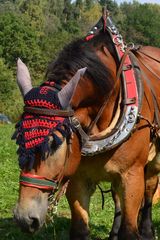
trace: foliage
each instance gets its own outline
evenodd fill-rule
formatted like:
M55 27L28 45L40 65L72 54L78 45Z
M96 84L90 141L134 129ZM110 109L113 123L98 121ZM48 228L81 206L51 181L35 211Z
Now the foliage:
M0 103L0 112L6 113L11 119L16 121L22 110L23 102L17 87L15 78L16 70L16 61L17 57L21 57L24 62L29 66L35 85L42 81L48 63L51 59L55 59L59 51L71 40L87 33L92 26L98 21L101 15L101 6L107 5L113 19L127 42L132 42L160 47L160 36L159 32L160 26L160 5L154 4L141 4L136 1L132 3L123 2L120 6L113 0L99 0L99 4L94 0L11 0L0 0ZM17 160L15 143L10 140L11 132L13 132L13 126L4 125L0 127L0 185L0 240L9 240L32 239L34 240L49 239L67 240L68 238L70 212L65 197L60 203L58 215L54 220L55 225L50 224L40 232L32 237L21 233L16 227L12 220L12 210L18 195L18 178L19 172ZM106 205L106 210L101 211L101 199L100 194L97 190L92 199L90 208L91 210L91 234L92 239L106 239L110 229L113 218L113 204L110 196L107 196ZM160 204L154 206L153 218L156 229L157 235L160 239L159 213L159 209Z
M57 56L60 50L62 50L63 47L72 40L74 35L73 34L69 34L67 31L63 30L62 30L49 36L44 39L43 40L43 50L45 53L48 60L48 63L51 59L55 59Z
M30 26L30 22L24 17L19 16L21 15L15 14L10 12L10 13L1 14L0 17L0 47L1 45L0 52L0 57L2 57L9 66L12 67L18 57L22 57L24 61L29 63L33 68L39 62L42 60L42 54L41 50L39 46L39 41L38 37L35 32L33 27Z
M101 16L101 6L98 4L94 4L89 10L84 12L83 14L82 12L82 18L80 24L81 24L81 28L83 32L83 34L84 34L89 31L92 26L95 25Z
M113 0L100 0L98 1L92 0L15 0L0 0L0 62L1 74L0 81L2 82L0 92L1 96L0 111L8 114L15 119L19 116L16 111L22 103L14 78L15 79L16 69L16 61L17 57L21 57L24 62L29 66L33 80L33 84L36 85L43 81L48 62L52 59L55 59L59 51L71 40L86 34L94 24L98 21L101 16L101 7L107 4L107 8L111 11L111 16L122 34L126 42L133 42L147 45L160 46L160 37L159 33L160 25L160 5L154 4L143 4L143 5L136 1L129 3L125 2L119 5ZM15 98L15 104L10 104ZM8 79L12 79L12 81L5 80Z
M1 85L0 92L0 103L2 102L4 103L6 99L11 98L12 96L12 92L11 92L13 88L13 83L14 79L13 78L13 74L11 70L5 65L2 58L0 58L0 73L1 71L0 78L0 87Z
M160 15L160 6L155 4L156 5L150 4L140 4L136 1L132 3L134 4L123 3L121 6L122 13L126 15L126 16L123 23L123 31L125 32L125 36L128 42L129 41L133 41L137 43L145 45L160 46L160 36L158 30L159 28L160 30L160 21L159 23Z
M5 64L2 58L0 58L0 73L1 71L0 78L0 110L1 112L6 114L9 115L12 120L16 120L15 112L16 113L18 114L18 109L20 109L20 105L22 105L22 102L18 99L22 99L19 97L19 93L20 92L16 91L16 85L13 74L13 71L6 65Z

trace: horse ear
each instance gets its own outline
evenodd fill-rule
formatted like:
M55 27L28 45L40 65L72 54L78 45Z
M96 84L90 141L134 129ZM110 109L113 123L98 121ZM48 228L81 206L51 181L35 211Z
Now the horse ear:
M61 105L64 109L69 106L70 102L71 99L74 93L78 83L80 79L84 74L85 73L87 68L85 67L86 68L79 69L76 73L71 79L63 88L59 93L58 91L58 97L61 104Z
M17 63L17 83L19 87L23 97L25 96L27 92L29 92L32 88L32 86L30 74L28 69L26 65L22 62L20 58L18 58Z

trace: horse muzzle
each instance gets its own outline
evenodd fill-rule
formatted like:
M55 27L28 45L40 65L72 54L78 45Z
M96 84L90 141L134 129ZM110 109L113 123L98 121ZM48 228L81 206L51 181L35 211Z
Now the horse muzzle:
M13 212L15 221L21 229L24 232L33 233L40 229L43 225L45 221L47 212L48 204L48 200L42 202L38 200L33 199L29 201L24 205L23 206L19 203L18 202Z
M32 233L36 232L43 224L41 222L40 217L36 214L37 215L32 214L26 215L25 217L25 215L20 217L18 212L15 208L14 213L14 218L16 222L23 232Z
M48 199L49 193L53 192L57 190L58 183L56 181L45 178L45 177L29 173L21 172L20 179L20 196L19 201L16 206L14 210L14 218L17 223L24 232L28 232L32 233L37 231L38 229L42 227L45 221L48 208Z

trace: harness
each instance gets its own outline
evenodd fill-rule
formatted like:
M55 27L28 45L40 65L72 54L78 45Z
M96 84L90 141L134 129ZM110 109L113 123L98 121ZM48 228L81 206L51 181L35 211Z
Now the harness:
M115 48L118 60L119 60L120 64L117 74L117 78L115 84L116 85L119 80L120 76L122 75L121 79L121 83L124 97L123 100L124 107L123 112L114 129L108 134L101 139L96 139L96 137L90 137L88 141L86 141L82 148L82 155L87 156L95 155L112 149L124 142L130 135L133 130L137 120L139 110L139 106L141 106L142 94L141 92L142 86L141 84L139 88L137 86L137 80L139 83L140 75L140 70L138 65L136 61L133 57L130 51L133 47L126 48L122 38L117 29L113 24L110 18L108 16L107 28ZM105 107L107 102L105 102L100 110L95 122L93 123L95 124L103 111Z
M124 104L123 112L117 122L114 128L108 133L101 138L94 136L89 136L81 135L82 141L84 143L82 147L82 156L93 156L107 151L115 148L127 140L135 129L137 122L141 119L145 120L154 134L159 135L158 131L160 128L160 122L159 115L160 109L156 99L156 94L152 85L150 81L144 72L139 66L139 60L134 53L139 54L143 54L152 59L158 62L160 61L154 58L147 54L140 51L140 46L134 46L134 44L127 46L125 45L122 37L119 33L117 29L111 20L108 15L107 22L107 29L113 43L116 53L118 59L120 63L117 73L117 78L115 83L115 87L120 77L121 81L121 88L123 92L123 106ZM143 94L144 94L143 89L142 77L144 78L151 91L155 112L154 124L147 119L141 115L141 110ZM98 121L105 107L106 107L107 101L105 101L99 111L94 121L92 122L90 130ZM93 27L93 28L87 37L87 40L93 37L93 32L95 35L98 28ZM142 61L142 64L156 77L160 80L160 77L155 73L146 65ZM102 19L105 21L106 17Z
M120 64L117 73L117 78L115 84L121 79L121 86L123 98L123 111L118 119L114 128L112 131L101 138L91 136L84 131L78 119L74 115L74 111L71 109L66 110L56 109L45 109L40 107L24 106L24 112L36 114L41 115L62 117L69 118L70 122L74 129L76 129L80 136L82 144L82 156L92 156L101 153L105 152L114 148L123 143L131 135L135 128L138 119L143 119L147 121L140 113L142 103L143 91L143 85L141 79L142 73L139 67L138 61L133 52L139 50L133 45L127 47L117 29L108 16L107 20L107 24L102 25L105 26L104 31L108 31L110 35L112 41ZM20 184L23 185L37 188L41 190L45 190L51 192L55 192L57 189L63 177L64 177L63 172L60 174L59 178L55 180L51 179L46 179L45 177L36 175L31 173L22 172L20 178ZM103 111L106 106L107 102L105 101L101 107L95 119L92 123L90 127L89 132L96 123L100 117ZM86 38L86 42L90 40L98 30L98 25L96 25L91 31ZM61 194L61 190L58 195L59 197ZM62 186L62 191L65 191L63 187ZM102 24L99 24L100 29ZM156 105L155 100L153 105ZM150 122L151 127L155 127L151 124ZM154 98L155 98L155 94L153 93ZM157 121L159 119L157 116Z

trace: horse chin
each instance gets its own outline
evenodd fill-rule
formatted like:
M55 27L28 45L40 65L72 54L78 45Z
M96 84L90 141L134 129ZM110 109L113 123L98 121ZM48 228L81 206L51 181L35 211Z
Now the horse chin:
M32 200L29 204L28 202L28 207L21 207L23 206L19 203L18 202L13 212L14 214L14 219L23 232L32 233L34 233L38 231L44 225L46 217L48 206L48 201L44 202L40 204L38 201Z

